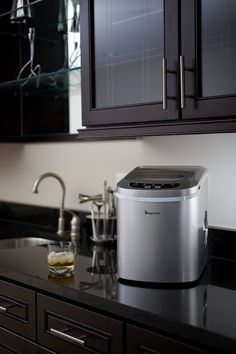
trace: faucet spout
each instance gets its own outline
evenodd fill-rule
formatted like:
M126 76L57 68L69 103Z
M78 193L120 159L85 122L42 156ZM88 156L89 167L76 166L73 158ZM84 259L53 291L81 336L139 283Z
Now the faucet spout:
M65 231L64 224L64 209L65 195L66 187L65 189L65 184L63 180L60 176L55 173L51 172L49 172L41 175L35 182L33 186L32 191L34 193L38 193L38 189L39 185L43 179L50 177L55 178L60 183L62 190L62 196L60 206L60 211L58 223L58 229L57 234L61 236L63 236Z

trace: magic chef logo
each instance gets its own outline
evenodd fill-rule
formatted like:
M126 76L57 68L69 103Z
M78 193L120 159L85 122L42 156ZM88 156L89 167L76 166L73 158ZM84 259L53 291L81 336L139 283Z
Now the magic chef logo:
M144 210L144 214L147 215L160 215L160 212L156 212L152 211Z

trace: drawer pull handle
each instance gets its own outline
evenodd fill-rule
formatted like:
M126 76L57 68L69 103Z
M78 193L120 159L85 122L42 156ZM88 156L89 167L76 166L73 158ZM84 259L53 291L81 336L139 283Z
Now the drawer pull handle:
M7 308L2 306L0 306L0 311L2 312L6 312L7 310Z
M85 341L78 338L76 338L65 333L57 330L53 328L50 328L49 330L50 332L59 336L63 338L64 339L68 339L72 341L81 345L85 345Z

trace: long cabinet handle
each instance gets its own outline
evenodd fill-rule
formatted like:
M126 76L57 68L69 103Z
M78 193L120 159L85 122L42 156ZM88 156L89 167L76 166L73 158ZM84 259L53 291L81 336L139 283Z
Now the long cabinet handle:
M180 57L180 100L181 108L185 108L185 72L184 61L184 57L182 54Z
M163 106L162 104L163 110L166 110L167 108L167 62L166 58L163 58L162 61L162 73L163 77L162 84L162 90Z
M0 306L0 311L2 312L6 312L7 310L7 308L2 306Z
M49 331L50 332L59 336L63 338L63 339L67 339L72 341L76 343L81 345L85 345L85 341L75 337L69 335L63 332L57 330L53 328L50 328Z

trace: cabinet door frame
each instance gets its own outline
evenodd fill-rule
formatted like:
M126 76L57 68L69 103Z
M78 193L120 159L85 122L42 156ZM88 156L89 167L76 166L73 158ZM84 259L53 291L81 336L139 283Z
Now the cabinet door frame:
M201 78L201 70L200 55L198 47L198 43L200 40L199 25L200 27L200 19L199 8L200 0L181 0L181 55L184 56L184 64L185 68L184 72L185 82L185 106L182 110L182 119L191 119L206 118L215 120L219 118L235 118L236 112L236 92L234 96L218 96L206 98L201 98L198 84Z
M81 0L81 53L82 51L81 66L82 96L82 121L84 126L99 126L134 123L166 121L170 121L179 119L178 102L178 74L178 28L179 6L178 0L163 0L165 17L164 20L164 31L165 35L164 42L164 54L167 61L167 109L164 110L162 102L157 102L146 104L130 105L119 107L100 109L93 109L93 95L94 91L93 84L93 30L94 30L92 17L93 5L93 0Z
M128 323L127 328L127 353L137 354L141 354L143 351L148 353L159 354L171 354L175 353L188 354L210 354L209 352L198 348L191 345L180 342L174 339L169 338L157 333L149 331L150 330L143 329L134 325L129 325Z
M21 354L19 353L26 354L56 354L56 353L41 346L36 343L29 340L9 330L5 329L0 326L0 353L3 354Z
M123 322L108 316L102 315L97 313L63 301L38 293L37 296L37 340L38 344L48 348L58 353L91 353L97 352L102 353L118 354L122 353L123 345ZM77 337L76 335L68 331L70 328L83 335ZM69 338L63 337L63 333L71 335L71 339ZM85 343L79 343L72 339L82 339L80 340Z

